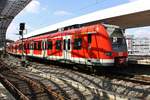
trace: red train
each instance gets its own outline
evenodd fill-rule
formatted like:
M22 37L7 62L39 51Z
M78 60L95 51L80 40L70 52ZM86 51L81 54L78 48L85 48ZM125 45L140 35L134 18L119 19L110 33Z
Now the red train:
M26 38L23 41L23 45L24 49L23 51L24 55L34 57L36 57L49 60L53 60L65 63L73 63L89 65L98 66L112 66L116 64L126 64L128 55L127 50L126 41L124 36L123 35L123 30L119 28L120 27L114 25L98 24L93 24L91 25L82 26L80 25L75 25L67 27L57 30L51 30L48 32L38 35ZM21 40L18 40L8 46L7 51L12 54L19 55L23 54L22 53L22 44Z

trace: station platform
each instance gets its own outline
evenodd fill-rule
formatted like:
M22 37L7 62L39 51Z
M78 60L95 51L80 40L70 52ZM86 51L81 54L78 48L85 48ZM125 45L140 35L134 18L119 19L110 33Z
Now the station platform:
M9 92L0 82L0 100L16 100Z
M150 56L146 56L134 55L129 55L128 60L129 64L138 64L150 66Z

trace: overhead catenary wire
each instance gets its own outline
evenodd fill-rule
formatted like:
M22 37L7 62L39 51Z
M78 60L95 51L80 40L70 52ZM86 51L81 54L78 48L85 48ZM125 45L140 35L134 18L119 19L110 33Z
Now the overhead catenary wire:
M76 10L75 10L71 12L74 12L74 14L70 14L66 16L61 16L62 20L61 21L63 21L63 19L64 19L69 16L72 16L68 18L72 18L80 15L77 15L81 13L81 12L85 12L83 11L94 6L95 5L101 4L102 3L108 0L94 0L94 2L90 4ZM46 19L47 21L47 18L44 18L47 16L41 16L41 19L45 19L44 20L43 22L43 20L39 20L38 23L42 23L45 22Z
M108 0L95 0L95 2L91 4L88 5L76 10L75 12L78 13L83 11L94 6L95 5L97 5L106 1Z

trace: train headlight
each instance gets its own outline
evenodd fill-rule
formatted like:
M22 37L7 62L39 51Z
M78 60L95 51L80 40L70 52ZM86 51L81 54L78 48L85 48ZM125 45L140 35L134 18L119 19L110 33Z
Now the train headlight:
M112 52L106 52L105 55L108 56L112 56Z

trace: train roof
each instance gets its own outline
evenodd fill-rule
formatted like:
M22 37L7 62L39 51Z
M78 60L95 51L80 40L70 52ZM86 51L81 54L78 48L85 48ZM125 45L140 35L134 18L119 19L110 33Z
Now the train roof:
M150 7L148 2L150 2L150 1L144 0L137 0L139 1L132 2L125 4L110 8L109 8L102 10L98 11L88 14L78 17L68 20L52 25L48 26L49 27L42 28L38 30L32 32L25 35L25 38L31 37L42 34L53 31L58 30L58 29L74 25L88 24L89 23L96 22L98 23L107 21L105 19L113 18L113 19L117 18L116 19L120 16L129 15L129 14L141 12L146 11L150 11ZM132 27L135 25L131 25L130 20L129 22L128 20L129 24L125 23L125 24L129 25L123 28ZM133 18L131 17L130 19L137 19L133 17ZM119 21L119 23L124 23L120 21ZM126 20L124 19L123 19L121 20Z

